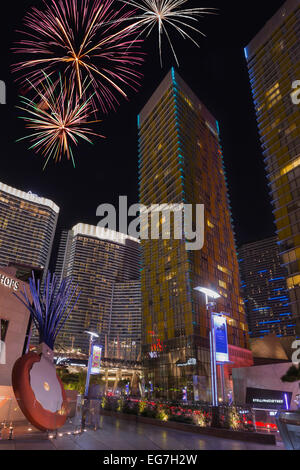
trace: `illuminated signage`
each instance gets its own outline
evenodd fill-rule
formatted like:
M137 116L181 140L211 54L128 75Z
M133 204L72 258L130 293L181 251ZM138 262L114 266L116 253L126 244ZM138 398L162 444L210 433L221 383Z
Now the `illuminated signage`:
M176 363L177 367L183 367L192 366L197 364L197 360L195 358L191 358L185 363Z
M160 357L159 356L159 353L163 351L164 348L163 343L160 339L159 337L156 341L156 338L151 345L151 351L149 352L149 356L151 359ZM152 330L148 332L154 339L156 335L155 334Z
M101 365L101 355L102 349L101 347L97 345L93 345L92 347L91 358L91 373L92 375L96 375L100 373Z
M18 291L18 290L20 286L20 282L15 280L11 278L6 276L7 275L0 274L0 285L2 285L6 287L15 290L13 291Z
M159 357L157 352L153 351L149 352L149 357L152 359L157 358Z
M261 409L277 409L281 408L285 409L289 409L291 403L292 397L292 393L283 391L262 389L254 388L247 388L246 393L246 400L247 404L251 404L254 408Z
M213 316L214 334L215 338L216 358L216 363L228 363L229 361L228 341L227 330L227 322L225 317L214 314Z
M152 344L151 347L151 351L162 352L163 350L163 344L162 344L160 339L158 339L157 342Z

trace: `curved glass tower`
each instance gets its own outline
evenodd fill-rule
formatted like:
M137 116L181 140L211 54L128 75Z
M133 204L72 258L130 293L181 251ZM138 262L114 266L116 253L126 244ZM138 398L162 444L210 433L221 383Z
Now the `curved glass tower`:
M279 249L282 262L286 267L288 272L287 281L291 304L291 309L297 324L297 334L300 334L300 105L296 105L293 101L293 83L300 78L300 0L287 0L283 6L268 22L264 27L245 49L245 54L248 65L253 97L255 105L259 129L272 201L274 206L274 214L279 242Z
M147 379L153 386L158 394L164 397L181 399L186 387L188 399L210 400L210 386L209 321L204 296L193 290L199 285L219 292L218 311L229 312L228 331L230 344L242 348L248 348L248 336L243 303L240 295L239 272L221 149L219 141L218 123L174 69L172 69L150 99L138 117L139 137L139 156L140 202L147 207L154 204L167 205L182 204L205 205L205 242L202 250L187 251L185 240L176 239L142 240L142 272L143 356L147 371Z

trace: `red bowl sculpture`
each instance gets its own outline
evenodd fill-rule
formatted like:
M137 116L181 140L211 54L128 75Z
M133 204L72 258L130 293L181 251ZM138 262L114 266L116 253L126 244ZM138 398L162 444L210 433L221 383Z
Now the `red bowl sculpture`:
M53 431L60 428L65 424L67 417L67 400L65 391L62 383L55 370L55 366L38 354L30 352L17 360L13 368L12 375L12 383L15 396L18 401L19 406L21 410L30 423L38 429L42 431ZM45 376L35 373L34 382L41 381L40 392L43 396L41 401L40 395L36 393L36 389L32 382L33 377L32 373L41 361L47 361L47 366L51 371L51 386L56 381L55 385L56 391L59 390L59 394L61 394L61 398L58 402L58 409L53 408L53 397L50 385L48 384L47 373L45 370ZM49 407L47 404L49 401Z

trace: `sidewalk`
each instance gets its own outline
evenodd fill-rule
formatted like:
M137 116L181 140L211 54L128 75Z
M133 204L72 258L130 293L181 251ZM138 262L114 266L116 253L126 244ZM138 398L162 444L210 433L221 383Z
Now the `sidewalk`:
M89 429L81 435L66 435L52 439L45 439L45 435L40 435L36 433L29 437L18 435L11 441L0 441L0 450L115 450L212 450L284 450L283 444L279 441L276 446L271 446L225 439L193 434L176 430L158 428L157 426L145 424L138 424L106 416L101 416L101 429L94 431Z

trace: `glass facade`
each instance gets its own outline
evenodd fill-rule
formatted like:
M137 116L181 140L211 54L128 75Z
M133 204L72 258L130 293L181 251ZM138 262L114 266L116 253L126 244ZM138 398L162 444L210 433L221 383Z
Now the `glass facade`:
M239 257L243 294L249 329L250 338L261 338L273 333L280 337L291 336L295 335L295 324L290 307L287 287L286 282L287 272L286 268L281 265L277 240L277 237L272 237L267 239L243 245L239 250Z
M71 230L62 234L56 270L56 274L61 278L72 278L73 282L78 285L81 295L65 327L58 338L57 346L68 348L73 347L87 353L89 346L89 338L85 330L96 332L100 335L100 343L103 347L103 356L112 358L119 357L135 360L139 353L141 330L140 273L140 246L138 240L113 231L83 224L79 224Z
M239 273L221 149L218 131L218 123L176 72L172 69L148 102L138 117L139 137L139 163L140 203L148 207L154 204L205 204L205 243L202 251L187 251L184 240L165 239L153 240L142 240L142 301L143 323L142 350L147 373L146 381L151 382L156 394L168 398L182 398L183 388L187 387L188 399L196 398L210 400L210 387L209 320L204 297L193 289L201 285L216 290L222 295L217 307L221 311L230 313L228 320L229 343L244 348L248 348L248 336L243 303L240 294ZM174 227L174 220L171 226L171 234Z
M120 282L115 282L114 286L111 312L109 325L109 329L107 334L108 342L107 346L108 348L107 357L133 361L141 360L141 335L142 325L141 302L141 284L139 279L134 281Z
M7 266L10 264L22 265L39 270L47 270L50 258L57 222L59 212L59 208L51 201L16 189L0 183L0 266Z
M292 83L300 78L300 6L298 0L288 0L245 49L260 135L273 205L282 262L286 267L288 272L287 283L289 291L292 311L297 320L297 332L299 335L300 297L300 118L299 107L292 102Z

